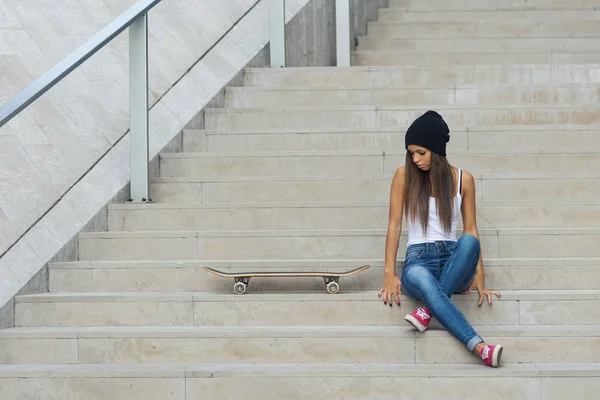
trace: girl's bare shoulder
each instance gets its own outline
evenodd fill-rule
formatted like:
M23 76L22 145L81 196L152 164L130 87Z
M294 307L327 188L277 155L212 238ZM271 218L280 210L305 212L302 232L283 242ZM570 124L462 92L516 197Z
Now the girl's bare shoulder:
M466 180L473 180L473 178L472 174L468 171L464 169L462 169L462 179L464 183L466 178ZM454 166L452 166L452 170L454 175L458 177L459 172L459 168Z
M403 184L405 179L405 166L404 166L397 168L394 174L392 183L395 184Z
M395 176L400 176L398 175L404 176L405 172L405 166L401 166L396 169L394 177Z

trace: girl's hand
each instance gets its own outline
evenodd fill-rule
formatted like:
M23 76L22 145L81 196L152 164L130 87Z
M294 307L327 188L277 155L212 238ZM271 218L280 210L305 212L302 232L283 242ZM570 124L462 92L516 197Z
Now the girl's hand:
M384 275L384 283L383 288L379 291L378 296L383 298L384 304L388 304L392 307L392 302L395 298L397 305L400 305L400 301L399 294L403 294L401 286L401 281L397 275L393 274L394 275Z
M485 297L487 297L488 303L490 306L492 303L492 299L491 295L493 294L500 298L501 294L497 291L491 291L486 289L483 277L476 275L473 281L468 289L463 293L470 293L474 289L478 290L479 296L478 306L481 306Z

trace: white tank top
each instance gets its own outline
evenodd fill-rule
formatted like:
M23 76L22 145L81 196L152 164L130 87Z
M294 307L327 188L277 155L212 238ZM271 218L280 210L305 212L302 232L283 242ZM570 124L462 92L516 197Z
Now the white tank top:
M458 189L457 195L454 198L454 203L452 223L452 227L449 233L444 232L437 211L436 202L434 197L429 197L429 211L427 233L425 234L418 219L418 217L414 223L410 217L407 218L408 230L408 239L407 246L420 243L429 243L437 241L457 241L456 233L457 229L458 216L460 212L462 201L461 190L462 192L462 170L459 168Z

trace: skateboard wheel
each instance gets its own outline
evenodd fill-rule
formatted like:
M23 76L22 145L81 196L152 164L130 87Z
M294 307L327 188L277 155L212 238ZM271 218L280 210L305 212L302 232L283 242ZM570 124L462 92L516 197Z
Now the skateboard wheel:
M327 289L328 293L333 294L337 293L339 290L339 285L337 282L333 281L327 284Z
M241 282L237 282L234 286L234 292L237 294L241 294L245 293L247 286L245 283Z

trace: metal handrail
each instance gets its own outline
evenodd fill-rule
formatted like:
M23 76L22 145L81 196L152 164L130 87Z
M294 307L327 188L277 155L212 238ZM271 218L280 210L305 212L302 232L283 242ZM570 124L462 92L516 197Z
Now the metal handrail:
M4 125L73 71L122 32L129 27L129 83L130 155L130 196L132 202L150 202L149 183L149 151L148 128L148 28L147 13L162 0L140 0L90 39L11 99L5 104L0 107L0 128Z
M126 29L140 17L145 14L151 9L158 4L162 0L142 0L130 8L73 52L36 80L0 107L0 128L4 125L20 112L64 78L71 72L88 59Z
M151 202L149 190L149 149L148 126L148 24L147 13L162 0L140 0L72 53L0 107L0 128L8 122L125 30L129 28L129 60L130 178L130 202ZM285 67L285 0L270 0L270 24L271 66L276 67ZM336 0L337 66L350 66L349 25L350 13L348 0Z

